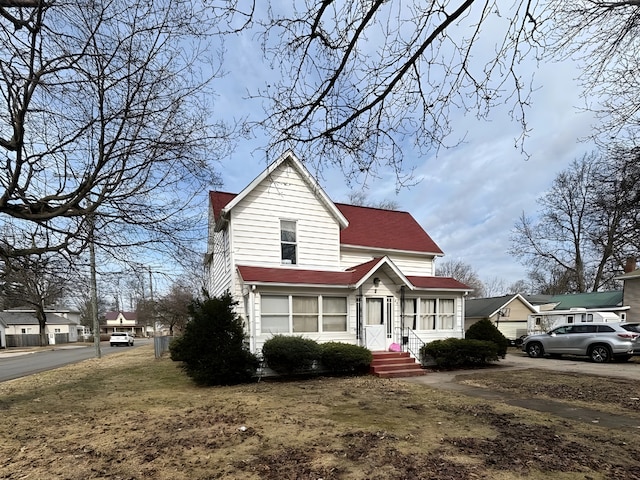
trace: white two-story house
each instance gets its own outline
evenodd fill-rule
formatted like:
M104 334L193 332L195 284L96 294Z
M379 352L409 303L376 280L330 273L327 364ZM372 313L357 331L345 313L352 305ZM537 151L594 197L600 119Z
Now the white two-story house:
M469 288L454 279L434 276L434 260L444 253L409 213L335 203L331 201L317 182L291 151L281 156L239 193L210 192L208 253L206 259L210 294L218 296L229 290L238 304L237 311L244 320L252 352L258 352L266 340L276 334L299 335L322 342L337 341L363 345L374 351L387 349L393 344L408 346L450 337L464 338L464 304Z

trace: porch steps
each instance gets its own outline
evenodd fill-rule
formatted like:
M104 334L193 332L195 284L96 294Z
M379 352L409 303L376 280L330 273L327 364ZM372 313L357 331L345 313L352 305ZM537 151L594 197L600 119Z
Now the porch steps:
M370 367L370 373L381 378L397 378L426 375L426 373L418 362L407 352L384 352L372 352L373 356L373 360Z

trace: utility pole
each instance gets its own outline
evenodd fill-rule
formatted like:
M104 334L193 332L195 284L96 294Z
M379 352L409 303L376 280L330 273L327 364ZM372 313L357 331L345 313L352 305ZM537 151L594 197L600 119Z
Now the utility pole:
M96 264L94 238L95 220L94 213L90 213L88 217L89 233L90 272L90 290L94 338L95 358L101 358L100 337L100 328L98 316L98 306L97 285Z
M151 316L153 323L153 333L154 339L157 335L156 328L155 307L154 300L153 287L152 274L151 267L149 267L149 280L150 288L151 312Z

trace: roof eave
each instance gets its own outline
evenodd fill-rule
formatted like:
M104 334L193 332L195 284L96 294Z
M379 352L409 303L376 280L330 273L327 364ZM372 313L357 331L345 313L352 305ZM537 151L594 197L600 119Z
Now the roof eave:
M416 255L433 257L440 256L444 256L444 252L429 252L410 250L404 250L389 248L377 247L373 247L369 246L348 244L341 243L340 248L359 250L373 251L383 253L388 252L392 252L402 254Z

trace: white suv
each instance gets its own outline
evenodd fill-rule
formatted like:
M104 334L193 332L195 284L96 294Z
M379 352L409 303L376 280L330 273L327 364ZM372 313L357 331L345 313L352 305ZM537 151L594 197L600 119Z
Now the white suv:
M613 358L621 361L628 360L632 355L637 344L637 340L640 334L636 332L626 330L618 323L576 323L557 327L546 333L527 336L523 341L522 350L533 358L541 357L547 354L557 358L563 354L587 356L594 362L600 363L609 361Z
M113 332L110 338L110 346L114 347L115 346L123 345L128 346L134 346L134 338L130 333L126 332Z

